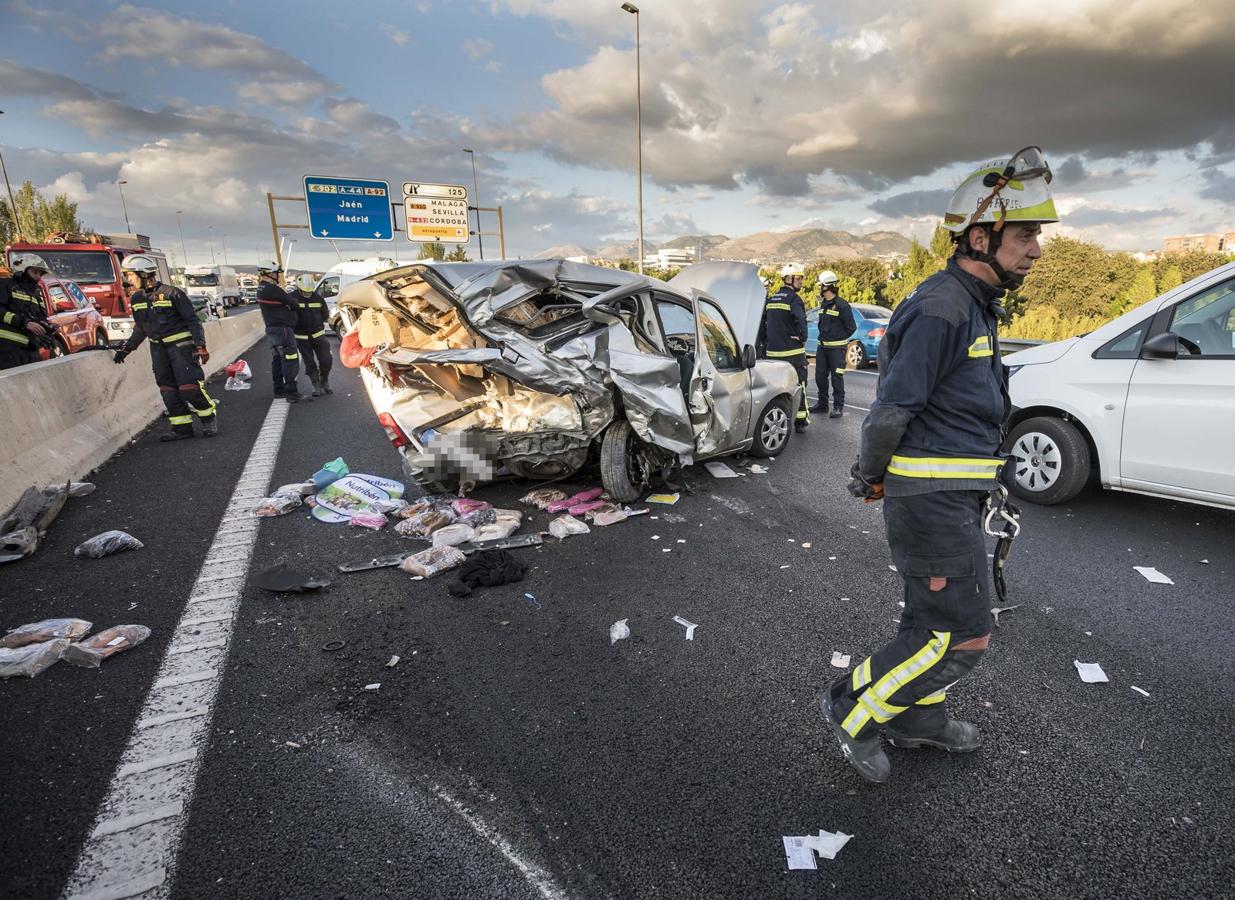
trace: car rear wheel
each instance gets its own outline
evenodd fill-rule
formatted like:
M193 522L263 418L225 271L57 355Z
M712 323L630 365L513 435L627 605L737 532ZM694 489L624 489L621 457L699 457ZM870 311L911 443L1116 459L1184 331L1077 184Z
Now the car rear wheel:
M620 502L632 502L639 499L646 483L637 451L637 437L628 421L623 419L612 423L606 431L602 440L600 455L600 465L603 487L613 499Z
M50 352L52 358L62 357L69 354L69 350L59 337L53 339Z
M106 332L102 330L96 330L94 337L94 346L100 348L107 348L109 343Z
M756 426L753 443L750 450L751 455L763 458L771 457L783 452L793 432L789 401L784 398L780 398L769 403L762 413Z
M846 364L848 369L857 369L864 368L869 362L867 354L862 344L858 341L853 341L846 347Z
M1021 498L1042 505L1055 505L1073 499L1084 488L1090 473L1091 456L1088 444L1078 429L1069 422L1059 418L1035 417L1020 423L1013 431L1008 444L1015 476L1013 490Z

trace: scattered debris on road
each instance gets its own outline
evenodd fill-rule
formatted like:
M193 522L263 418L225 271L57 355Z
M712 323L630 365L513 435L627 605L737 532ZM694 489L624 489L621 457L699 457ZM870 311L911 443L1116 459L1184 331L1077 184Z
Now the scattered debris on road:
M96 490L96 485L89 482L70 482L68 489L68 496L71 498L79 498L87 496Z
M549 523L549 531L552 536L563 541L567 536L585 534L590 532L590 526L568 514L563 514Z
M631 634L627 619L623 619L615 622L611 625L609 632L611 646L618 641L629 638Z
M38 546L39 540L39 532L32 525L5 534L0 537L0 563L12 562L34 553Z
M313 475L311 479L316 489L320 491L330 484L348 474L350 470L343 458L339 457L334 460L327 462Z
M711 461L704 464L705 468L714 478L721 479L737 478L742 476L724 462L716 461Z
M392 655L389 661L385 665L385 667L390 668L397 666L400 661L400 656L396 655Z
M348 523L350 526L366 528L375 531L379 531L386 525L388 521L387 517L383 514L375 512L368 513L359 513L349 518Z
M770 471L768 467L758 464L752 464L750 467L750 471L754 474L766 474Z
M12 649L35 643L42 643L59 638L65 638L71 641L79 639L89 633L93 623L79 618L60 618L43 620L39 622L23 625L9 631L0 641L0 648Z
M1173 585L1173 580L1153 567L1134 566L1133 568L1142 575L1145 579L1151 583Z
M70 643L65 637L14 648L0 648L0 679L21 676L35 677L60 660Z
M67 482L61 486L48 487L41 489L33 487L27 488L12 507L0 519L0 563L15 561L34 553L50 525L60 513L70 495L72 483Z
M116 625L83 640L71 644L66 648L62 657L66 663L81 667L98 668L104 660L140 644L150 636L151 629L142 625Z
M264 590L277 593L300 593L329 586L330 582L315 579L301 572L292 569L283 561L260 572L256 579L257 586Z
M400 565L400 569L412 575L427 578L460 565L467 559L464 553L455 547L447 546L435 546L411 555L405 558Z
M344 648L347 642L340 639L336 639L322 643L321 650L328 652L335 652Z
M1099 663L1083 663L1074 659L1074 664L1078 672L1079 676L1084 683L1108 683L1109 679L1101 667Z
M451 595L457 597L466 597L471 595L476 588L491 587L522 581L528 567L507 551L499 549L478 552L471 556L460 568L457 581L448 585L448 590Z
M145 545L139 540L126 532L119 530L111 530L92 537L75 548L74 555L96 559L127 550L141 549Z
M377 691L381 688L381 683L372 683L364 686L364 691Z
M1003 607L992 607L991 611L995 627L1000 627L1000 615L1007 612L1020 608L1022 604L1016 604Z
M684 627L686 631L685 639L689 641L693 641L694 632L698 625L698 624L690 622L682 617L675 614L673 621Z
M834 650L831 659L831 665L836 668L845 669L849 668L851 661L851 655L843 653L838 650Z
M832 860L853 836L840 832L832 833L820 829L818 835L796 836L783 836L783 843L789 870L817 870L815 854L823 859Z
M543 608L542 605L534 595L530 593L525 592L524 596L535 608L539 610Z
M275 517L284 515L303 505L303 500L299 495L291 494L279 494L258 500L251 511L253 517Z
M680 493L675 492L673 493L656 493L648 495L646 502L664 505L675 505L680 499Z
M1138 686L1132 685L1131 689L1147 698L1151 695L1146 691Z

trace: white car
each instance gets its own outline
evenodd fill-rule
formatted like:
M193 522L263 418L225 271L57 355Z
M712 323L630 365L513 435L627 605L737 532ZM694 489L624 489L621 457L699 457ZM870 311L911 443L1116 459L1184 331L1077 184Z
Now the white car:
M1082 336L1007 355L1013 409L1006 451L1013 455L1016 493L1024 499L1047 505L1068 501L1080 492L1094 471L1104 487L1235 510L1235 266L1234 262L1211 271Z

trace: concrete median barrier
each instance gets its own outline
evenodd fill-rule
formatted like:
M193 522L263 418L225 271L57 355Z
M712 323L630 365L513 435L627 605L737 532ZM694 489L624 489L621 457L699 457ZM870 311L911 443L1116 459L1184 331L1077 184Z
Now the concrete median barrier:
M87 352L0 372L0 511L8 508L29 485L46 485L79 478L104 462L162 413L163 405L152 375L149 343L145 343L121 365L114 365L111 352ZM219 371L259 340L264 334L260 315L248 314L205 323L206 336L211 358L206 367L207 376Z

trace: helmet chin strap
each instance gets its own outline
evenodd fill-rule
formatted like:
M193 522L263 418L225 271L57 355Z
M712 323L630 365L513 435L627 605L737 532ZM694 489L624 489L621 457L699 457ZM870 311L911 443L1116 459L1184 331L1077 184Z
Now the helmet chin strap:
M988 251L979 251L970 245L969 250L970 256L977 261L987 264L992 270L998 280L997 286L1004 290L1012 290L1020 287L1024 281L1024 277L1008 271L997 261L995 256L1001 245L1004 220L1002 218L987 230L988 238Z

